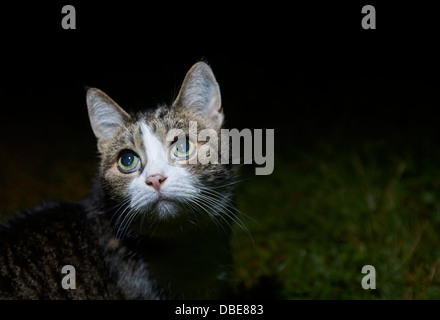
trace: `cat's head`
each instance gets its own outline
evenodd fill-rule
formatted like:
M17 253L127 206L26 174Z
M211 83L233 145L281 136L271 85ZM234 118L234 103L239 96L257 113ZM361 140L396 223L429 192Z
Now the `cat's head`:
M207 218L214 220L228 219L231 211L228 201L231 196L231 187L232 171L229 165L189 161L198 155L199 150L207 141L198 141L196 134L191 136L190 130L212 129L218 132L219 139L224 117L219 87L211 69L206 63L198 62L188 71L178 95L172 106L161 106L153 110L132 114L126 112L108 96L100 90L92 88L87 91L87 102L90 122L98 143L98 149L101 155L100 174L101 183L107 197L116 209L117 223L122 224L121 228L125 228L136 220L153 219L164 221L183 220L196 223ZM174 137L173 132L177 129L181 130L179 136ZM189 125L197 123L196 128Z

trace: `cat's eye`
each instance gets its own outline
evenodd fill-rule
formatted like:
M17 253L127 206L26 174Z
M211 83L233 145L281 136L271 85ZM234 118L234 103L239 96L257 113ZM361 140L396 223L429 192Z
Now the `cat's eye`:
M140 162L139 158L136 153L130 150L124 150L120 155L117 165L119 170L124 173L130 173L135 171L138 167Z
M176 158L179 160L184 160L188 159L194 154L196 149L195 144L188 139L182 140L184 139L178 139L171 147L171 154Z

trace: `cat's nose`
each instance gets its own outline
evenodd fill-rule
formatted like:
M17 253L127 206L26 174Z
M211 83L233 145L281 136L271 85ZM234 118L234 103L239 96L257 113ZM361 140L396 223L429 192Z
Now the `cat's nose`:
M159 191L162 183L167 179L167 178L160 174L153 174L155 175L151 175L146 178L146 184L153 187L155 190Z

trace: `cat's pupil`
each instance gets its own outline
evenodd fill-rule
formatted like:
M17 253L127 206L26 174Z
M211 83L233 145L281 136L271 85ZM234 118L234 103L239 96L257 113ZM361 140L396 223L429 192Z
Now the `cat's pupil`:
M125 152L121 157L121 162L125 167L129 167L133 164L134 160L135 157L133 153L129 152Z
M177 146L178 152L182 154L186 154L189 151L190 147L188 140L182 141L179 140Z

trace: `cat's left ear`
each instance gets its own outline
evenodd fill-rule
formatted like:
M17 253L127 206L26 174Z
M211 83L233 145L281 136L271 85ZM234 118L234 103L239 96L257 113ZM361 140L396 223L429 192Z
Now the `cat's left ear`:
M187 108L196 113L206 118L211 124L212 128L219 130L222 125L224 117L223 111L221 105L221 99L219 86L211 69L205 62L199 62L194 64L187 74L177 97L173 104L173 107L180 107Z
M86 98L88 109L89 117L93 132L98 140L98 148L101 152L104 146L110 141L117 132L117 129L121 127L126 122L130 120L131 116L127 113L114 101L110 97L100 90L95 88L89 88L86 94Z

